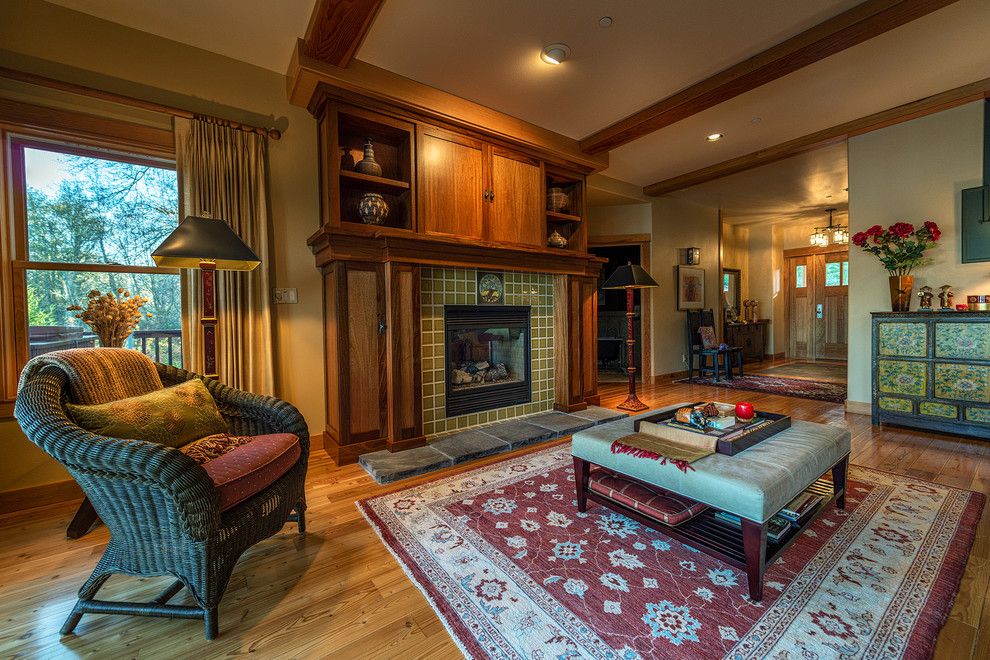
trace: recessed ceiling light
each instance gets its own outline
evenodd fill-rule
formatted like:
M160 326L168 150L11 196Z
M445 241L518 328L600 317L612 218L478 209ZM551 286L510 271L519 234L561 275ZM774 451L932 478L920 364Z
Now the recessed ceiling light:
M706 135L706 140L710 142L715 142L720 140L723 136L723 134L719 133L714 133L707 136Z
M566 44L556 43L544 47L541 53L541 59L548 64L556 65L566 60L570 53L570 49Z
M600 27L604 28L608 28L613 24L613 20L611 16L604 16L600 18L598 23Z

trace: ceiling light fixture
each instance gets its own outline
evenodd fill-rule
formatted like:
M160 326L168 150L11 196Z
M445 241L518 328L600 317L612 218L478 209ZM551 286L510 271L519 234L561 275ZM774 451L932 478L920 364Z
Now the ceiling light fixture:
M826 247L830 244L847 244L849 241L849 233L848 226L842 225L833 225L833 214L837 209L833 207L825 209L828 214L829 221L827 226L816 227L814 231L809 238L810 245L814 247Z
M570 49L566 44L556 43L544 47L541 53L541 59L548 64L556 65L566 60L570 53Z
M714 133L707 136L706 135L706 140L709 142L715 142L720 140L723 136L723 134L719 133Z

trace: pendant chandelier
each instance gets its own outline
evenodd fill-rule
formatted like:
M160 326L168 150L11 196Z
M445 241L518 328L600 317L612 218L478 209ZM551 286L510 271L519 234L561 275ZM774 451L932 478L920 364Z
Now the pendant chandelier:
M831 244L847 244L849 241L849 235L848 226L844 225L833 225L833 214L837 209L833 207L825 209L828 214L828 225L815 228L814 232L809 237L811 246L816 247L826 247Z

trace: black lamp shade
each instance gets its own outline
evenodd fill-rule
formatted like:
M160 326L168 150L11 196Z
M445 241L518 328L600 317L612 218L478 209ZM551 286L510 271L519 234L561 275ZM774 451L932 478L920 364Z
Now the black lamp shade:
M261 262L260 258L223 220L193 216L188 216L151 254L157 266L181 268L199 268L202 261L213 262L217 270L232 270L249 271L255 269Z
M602 289L648 288L659 286L647 272L641 266L633 264L627 264L617 268L603 285Z

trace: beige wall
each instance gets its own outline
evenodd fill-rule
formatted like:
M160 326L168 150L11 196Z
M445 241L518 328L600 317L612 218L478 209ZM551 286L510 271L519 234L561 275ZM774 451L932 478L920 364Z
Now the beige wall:
M272 217L274 231L273 286L298 288L299 304L276 306L276 355L280 395L300 408L314 433L324 429L324 409L321 282L305 239L318 229L319 213L315 122L304 109L287 105L285 76L39 1L4 3L0 15L0 66L27 68L51 75L71 75L79 83L112 86L114 90L172 105L253 122L265 117L277 119L286 134L270 146ZM0 421L0 444L7 459L0 463L0 491L21 488L64 478L64 472L25 439L13 421ZM92 109L88 101L78 105Z
M749 228L741 225L723 224L722 231L722 267L740 269L740 301L750 298L750 287L749 282L751 273L750 264L750 235Z
M670 197L662 197L652 203L652 274L660 287L651 290L653 322L653 350L654 374L661 375L684 371L688 368L685 360L687 335L685 313L676 309L676 271L684 247L700 247L701 255L700 267L705 269L705 308L716 308L718 299L719 265L718 210Z
M588 209L588 229L590 237L636 234L650 234L652 230L652 206L648 203L592 207Z
M849 144L849 214L851 230L855 233L875 224L886 226L900 220L918 223L927 219L936 220L944 234L938 246L930 252L933 263L915 270L915 286L952 284L959 301L969 294L990 292L990 263L961 264L960 211L960 190L982 184L983 102L973 103L850 139ZM852 247L850 251L850 278L849 401L868 402L871 398L871 311L890 311L887 274L874 256Z

